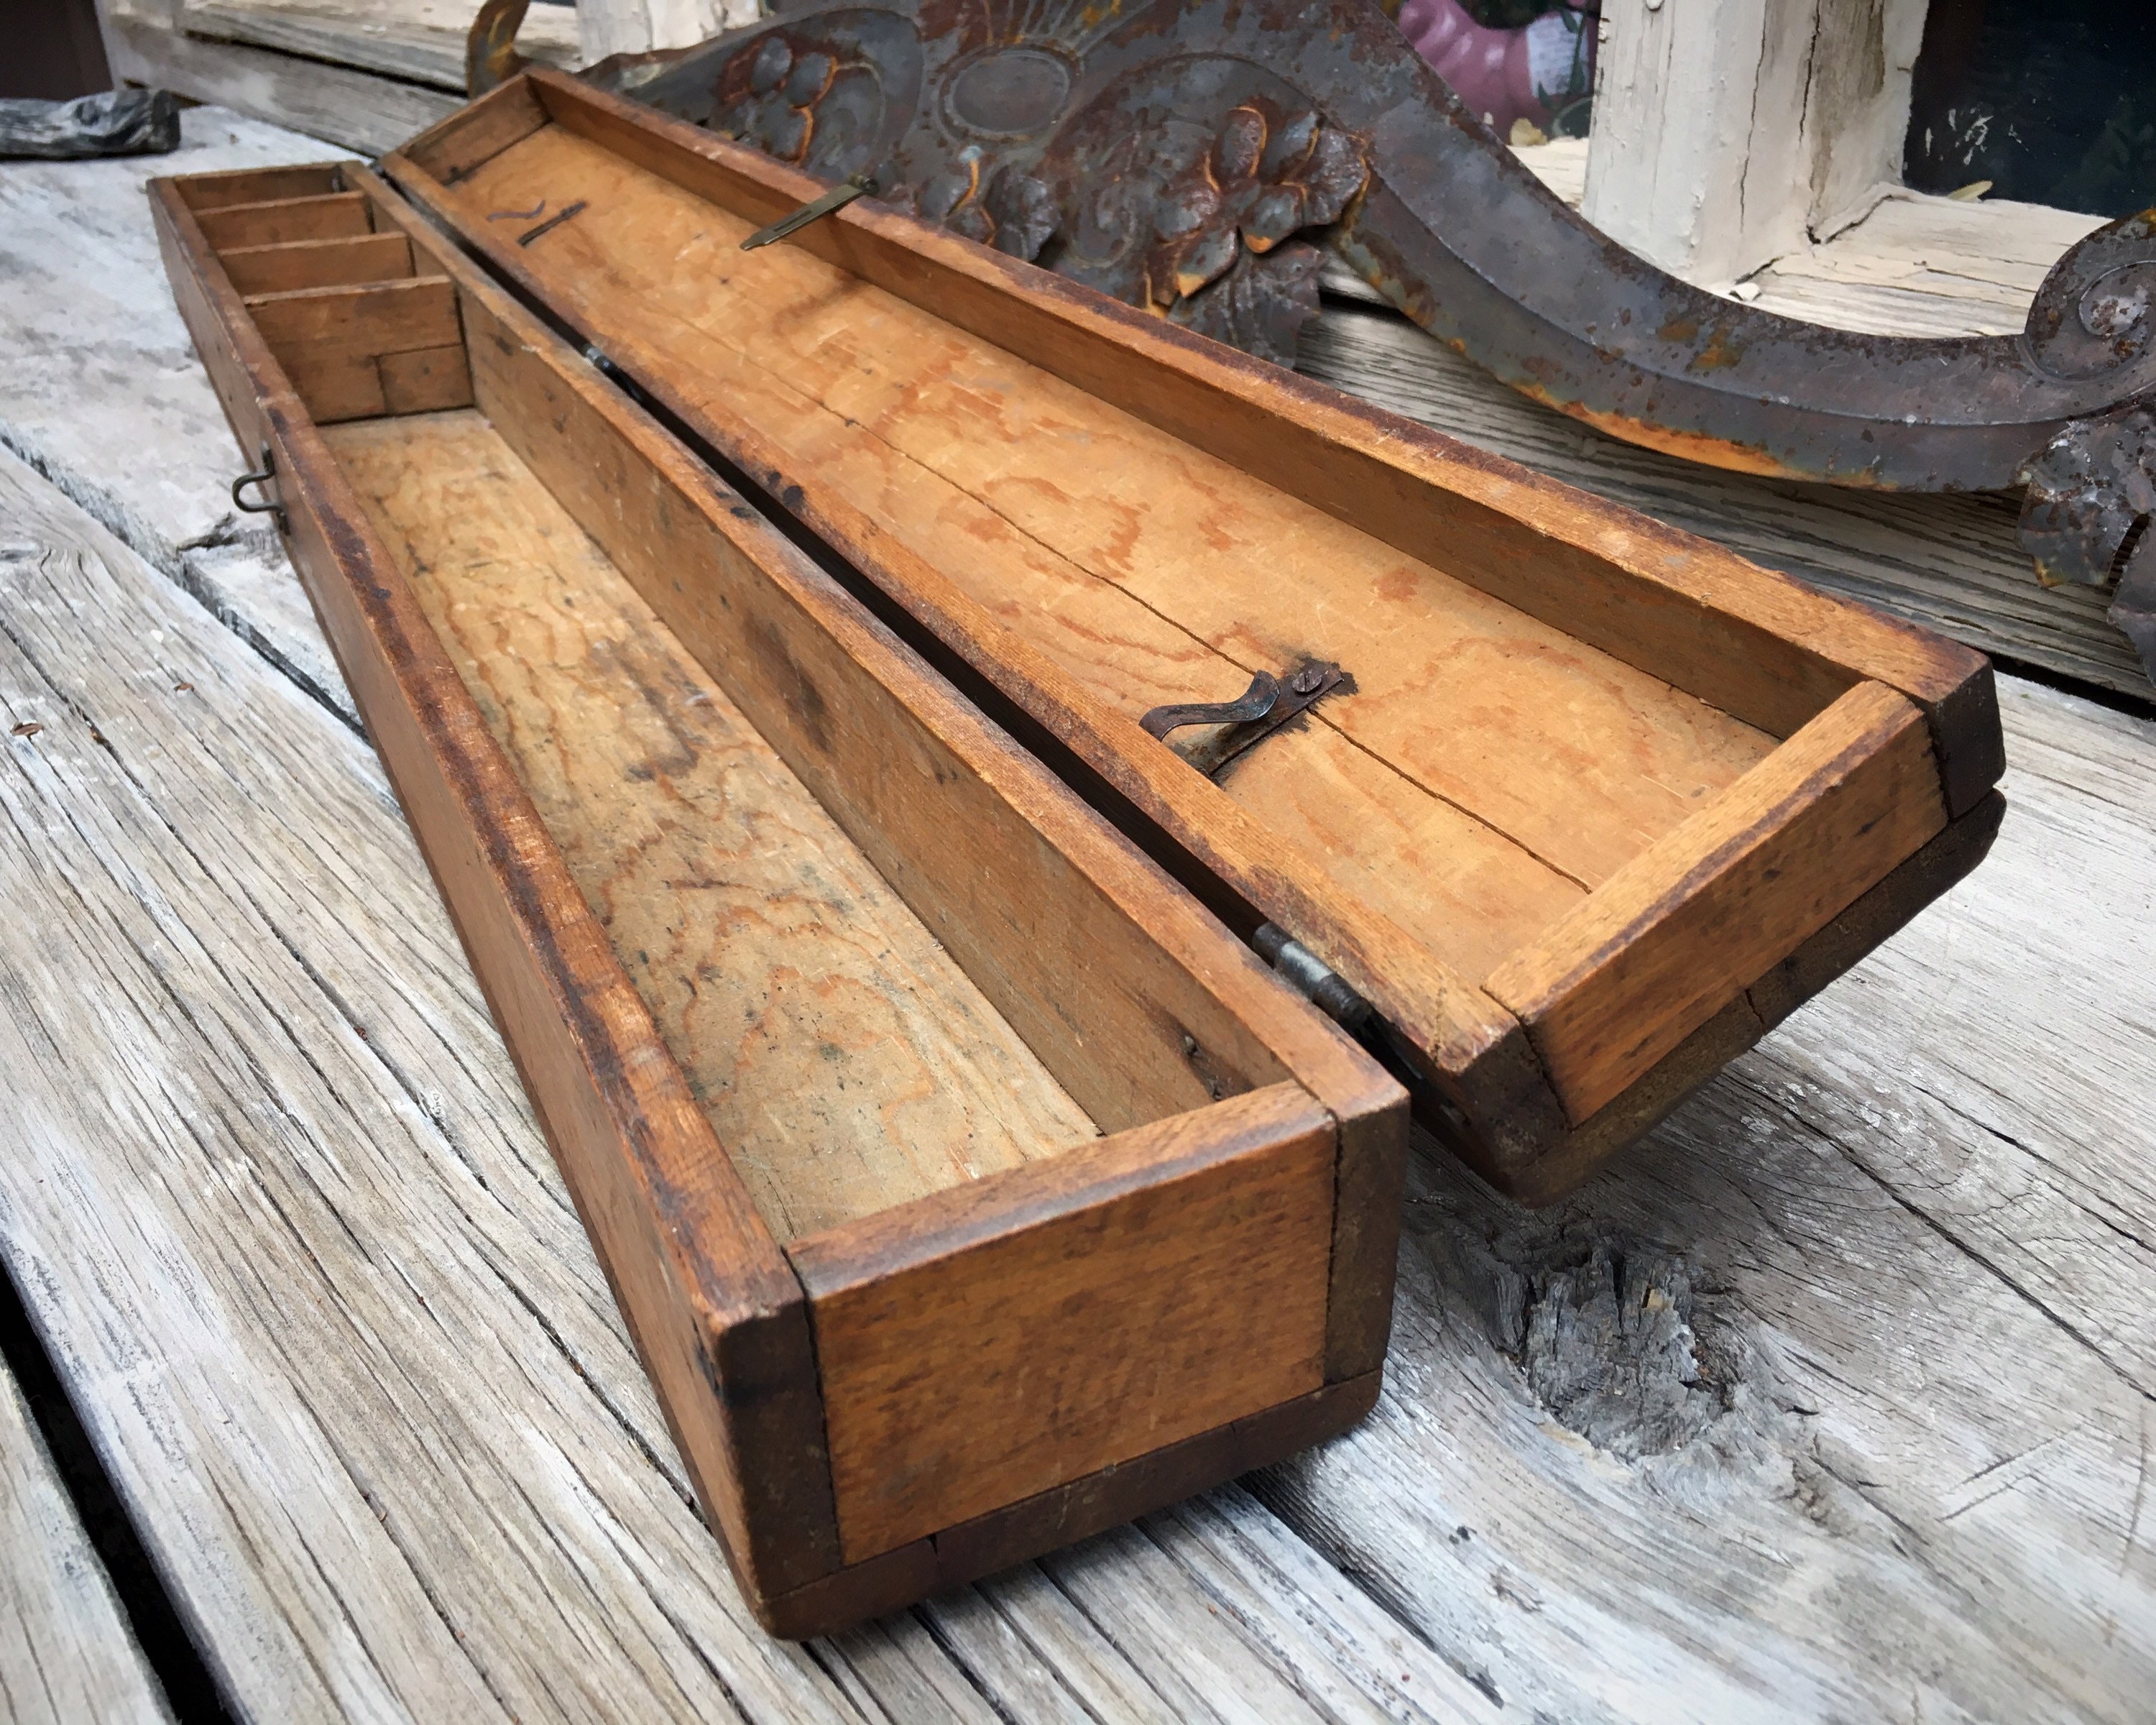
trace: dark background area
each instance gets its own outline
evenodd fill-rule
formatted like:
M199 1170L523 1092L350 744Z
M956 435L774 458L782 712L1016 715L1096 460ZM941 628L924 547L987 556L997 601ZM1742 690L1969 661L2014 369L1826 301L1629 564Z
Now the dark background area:
M0 0L0 97L29 97L62 100L112 87L92 0Z
M1982 179L1994 182L1991 195L2117 218L2156 204L2156 6L2138 0L1931 0L1922 48L1916 69L1904 174L1916 189L1942 193Z

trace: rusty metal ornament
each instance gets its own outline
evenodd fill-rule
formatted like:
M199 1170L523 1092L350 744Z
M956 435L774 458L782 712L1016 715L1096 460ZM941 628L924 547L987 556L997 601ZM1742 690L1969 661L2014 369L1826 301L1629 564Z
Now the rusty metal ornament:
M1712 295L1666 275L1600 234L1548 191L1456 98L1368 0L822 0L690 49L608 59L583 74L593 83L745 141L831 181L873 169L886 203L1271 360L1291 363L1297 331L1317 307L1318 243L1326 244L1418 323L1526 394L1627 440L1714 466L1775 477L1887 490L1973 490L2028 486L2022 534L2045 578L2120 583L2113 613L2156 675L2156 556L2146 533L2156 461L2146 410L2156 397L2156 210L2090 234L2055 265L2019 336L1943 340L1871 336L1801 322ZM474 86L507 65L524 0L489 0L473 30Z

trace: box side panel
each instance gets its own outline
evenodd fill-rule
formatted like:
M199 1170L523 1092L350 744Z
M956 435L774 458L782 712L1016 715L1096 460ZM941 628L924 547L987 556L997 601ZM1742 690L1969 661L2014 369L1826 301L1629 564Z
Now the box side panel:
M1337 1148L1335 1123L1298 1086L1281 1085L1243 1096L793 1245L790 1255L808 1293L825 1402L842 1549L851 1563L1309 1393L1323 1386L1327 1275Z
M1946 809L1930 734L1920 711L1902 695L1869 682L1854 689L1697 815L1649 849L1568 916L1538 947L1516 956L1487 979L1490 991L1521 1016L1574 1122L1583 1122L1614 1099L1780 960L1921 848L1946 825Z

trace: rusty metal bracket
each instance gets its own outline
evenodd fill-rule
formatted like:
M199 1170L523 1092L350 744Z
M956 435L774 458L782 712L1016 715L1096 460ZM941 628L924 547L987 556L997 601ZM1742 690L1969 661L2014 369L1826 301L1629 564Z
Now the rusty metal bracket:
M995 0L965 8L920 0L819 0L694 47L602 61L585 78L834 181L879 165L881 202L1265 357L1291 363L1301 326L1317 309L1318 246L1328 246L1410 317L1516 389L1616 436L1714 466L1787 479L1912 491L2030 488L2023 536L2047 577L2122 583L2116 612L2151 662L2149 552L2112 567L2153 470L2148 438L2128 428L2156 403L2156 210L2113 223L2076 244L2050 272L2020 334L1950 340L1873 336L1808 324L1717 297L1668 275L1604 237L1548 192L1417 54L1374 0ZM468 64L475 92L519 65L513 39L526 0L488 0L472 30Z
M1228 702L1167 704L1150 709L1140 720L1141 728L1157 739L1164 741L1173 730L1192 725L1226 724L1262 719L1272 711L1279 696L1279 683L1269 672L1255 672L1245 695Z
M1320 700L1349 683L1336 663L1312 660L1303 663L1281 680L1263 671L1255 673L1245 695L1232 702L1168 704L1151 709L1139 720L1142 730L1164 742L1170 732L1188 726L1213 725L1225 727L1183 756L1199 771L1216 778L1229 764L1314 706Z

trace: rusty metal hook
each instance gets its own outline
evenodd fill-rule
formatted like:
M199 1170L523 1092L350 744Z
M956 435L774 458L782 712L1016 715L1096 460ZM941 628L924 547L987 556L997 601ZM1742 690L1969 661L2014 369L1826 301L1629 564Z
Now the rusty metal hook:
M265 442L259 446L259 470L242 474L231 483L230 493L234 507L244 512L272 514L280 532L289 532L289 517L282 501L273 495L268 501L250 502L242 496L243 489L250 485L269 485L276 480L275 453L270 445Z
M1278 698L1279 683L1269 672L1255 672L1246 692L1237 700L1227 702L1164 705L1148 711L1140 720L1141 727L1155 738L1164 740L1169 732L1189 725L1237 723L1263 718L1271 711Z

